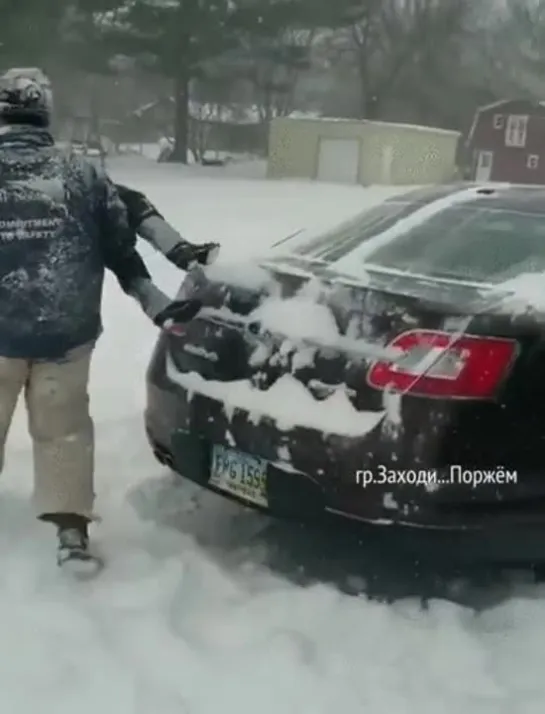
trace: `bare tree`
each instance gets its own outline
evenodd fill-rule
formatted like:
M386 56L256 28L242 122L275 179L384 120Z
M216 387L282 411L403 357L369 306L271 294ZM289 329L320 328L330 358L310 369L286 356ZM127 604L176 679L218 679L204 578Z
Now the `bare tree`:
M309 56L315 34L315 30L287 26L279 27L274 31L261 34L248 33L241 38L241 47L228 58L232 74L237 80L238 85L246 85L251 103L255 105L262 121L266 122L276 116L285 116L293 111L297 87L300 76L310 65Z
M507 0L505 11L498 16L488 29L486 46L488 62L492 69L492 80L501 92L505 95L542 99L545 95L545 0Z
M429 71L448 54L449 45L453 45L464 31L464 24L470 11L479 0L401 0L366 0L349 28L332 33L330 37L330 51L336 62L357 68L360 87L360 117L373 119L380 116L384 105L397 91L401 82L411 70L419 69ZM426 77L422 75L422 82L428 81Z

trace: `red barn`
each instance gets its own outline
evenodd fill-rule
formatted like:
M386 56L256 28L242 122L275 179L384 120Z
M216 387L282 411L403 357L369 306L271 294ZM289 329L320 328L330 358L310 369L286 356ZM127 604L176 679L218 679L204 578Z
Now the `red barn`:
M545 185L545 103L520 100L510 100L506 99L482 107L477 110L466 144L466 177L471 180Z

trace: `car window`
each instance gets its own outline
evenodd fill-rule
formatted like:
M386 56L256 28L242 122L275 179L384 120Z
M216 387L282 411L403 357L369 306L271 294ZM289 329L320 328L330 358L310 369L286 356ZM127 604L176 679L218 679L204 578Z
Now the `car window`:
M370 253L366 248L364 258L357 255L358 251L354 251L352 259L347 255L343 261L344 266L349 261L355 269L360 266L370 269L373 265L438 277L487 282L500 282L520 272L545 269L545 217L521 212L471 208L466 205L446 209Z
M419 207L411 203L395 201L382 203L364 212L335 228L309 240L296 240L287 243L285 247L291 252L301 256L333 262L348 254L368 239L391 227L401 219L414 212Z
M291 253L310 258L317 258L330 262L341 258L355 249L361 244L378 234L391 228L401 219L409 216L416 211L436 201L456 192L456 188L450 184L431 187L417 188L403 193L362 212L332 229L310 238L301 235L291 239L285 243L284 248Z

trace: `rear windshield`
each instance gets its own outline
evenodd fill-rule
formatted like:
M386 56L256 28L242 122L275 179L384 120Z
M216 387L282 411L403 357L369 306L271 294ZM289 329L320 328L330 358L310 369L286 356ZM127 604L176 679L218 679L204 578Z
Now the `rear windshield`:
M354 222L350 227L328 235L329 251L324 247L319 251L329 262L342 264L343 270L357 275L358 269L369 269L373 266L396 269L428 276L492 283L501 282L519 273L545 270L545 217L535 214L486 208L471 208L466 204L447 208L415 227L372 250L372 237L377 235L376 221L370 231L368 222L362 222L359 231ZM393 205L379 219L379 233L387 229L400 218L399 214L392 219Z
M412 204L405 202L385 202L362 213L329 231L309 240L294 240L287 244L292 251L300 255L333 262L349 254L370 238L390 228L403 218L414 212L416 207Z

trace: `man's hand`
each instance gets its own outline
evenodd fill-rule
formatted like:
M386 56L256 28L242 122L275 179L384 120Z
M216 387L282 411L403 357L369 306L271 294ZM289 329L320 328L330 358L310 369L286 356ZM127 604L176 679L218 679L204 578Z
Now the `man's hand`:
M175 332L177 327L192 320L199 312L203 306L203 301L196 299L172 300L148 278L134 280L127 292L138 301L144 312L159 328Z
M184 300L174 301L167 305L164 309L157 313L153 319L154 323L159 327L166 330L175 329L176 325L182 324L191 321L199 312L204 304L199 300L190 299Z
M167 259L182 270L187 270L195 263L203 265L211 265L216 259L219 253L220 245L212 242L197 245L185 242L181 242L166 254Z

